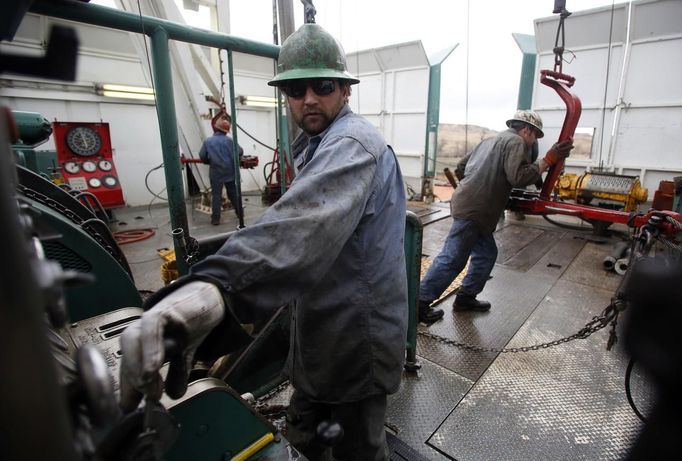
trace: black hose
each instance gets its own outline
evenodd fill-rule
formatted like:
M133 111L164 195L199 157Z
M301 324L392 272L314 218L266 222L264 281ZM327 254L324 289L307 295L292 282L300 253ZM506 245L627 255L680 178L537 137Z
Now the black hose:
M144 179L145 186L150 193L151 194L158 199L164 201L168 201L168 199L159 195L152 191L148 183L148 179L151 173L156 170L163 167L165 165L162 163L159 165L149 170L145 176L145 181Z
M581 226L574 225L561 223L550 218L545 214L541 214L542 217L548 222L559 227L571 230L584 231L592 231L592 227L588 228Z
M540 215L548 222L559 227L564 228L569 230L584 231L591 231L592 227L588 228L581 226L561 223L550 218L545 213ZM609 229L609 235L617 235L627 239L631 238L630 234L619 230ZM582 220L590 224L592 224L588 221Z
M634 402L633 398L632 398L630 382L631 380L631 374L634 367L635 362L634 358L631 358L628 364L625 375L625 389L628 402L634 412L641 421L646 423L646 419L639 410Z

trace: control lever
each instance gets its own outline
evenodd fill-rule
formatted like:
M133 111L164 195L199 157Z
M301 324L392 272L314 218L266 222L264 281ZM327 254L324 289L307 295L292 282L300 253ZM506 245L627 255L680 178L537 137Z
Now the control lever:
M143 431L137 437L128 459L132 461L159 461L175 440L178 431L178 427L173 418L159 402L160 392L153 395L147 394L144 398L143 420L142 425ZM176 359L182 352L181 342L167 336L164 340L164 362ZM167 388L166 393L173 398L181 389ZM184 394L187 383L183 383L180 395ZM169 418L172 423L169 428L168 422ZM178 380L169 380L172 384ZM167 433L170 427L171 433ZM165 419L159 420L160 416ZM168 368L171 373L172 368Z
M108 435L98 448L99 459L110 461L160 461L172 446L178 436L179 426L173 417L159 401L161 394L160 388L158 392L154 390L145 395L143 407L125 415ZM165 361L176 358L182 352L181 341L165 337L164 342Z
M323 445L329 447L333 447L341 441L344 435L344 428L337 422L325 420L318 424L316 431L316 439Z
M94 345L87 344L80 347L76 353L76 364L80 382L84 392L87 410L93 425L98 428L108 428L121 418L121 413L115 397L113 382L105 359Z

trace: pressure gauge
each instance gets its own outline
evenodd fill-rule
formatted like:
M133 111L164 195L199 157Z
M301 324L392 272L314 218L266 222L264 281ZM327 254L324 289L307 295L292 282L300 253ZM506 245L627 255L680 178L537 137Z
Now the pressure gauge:
M67 173L74 174L78 173L80 170L80 166L77 162L73 162L69 161L71 162L66 162L64 165L64 169Z
M101 186L102 184L99 178L90 178L88 181L88 185L93 188L97 188Z
M111 171L113 166L111 162L109 160L103 159L104 160L100 160L98 164L99 168L104 171Z
M100 149L102 145L102 141L100 136L96 131L89 127L85 126L77 126L68 131L66 138L66 142L68 146L75 154L83 156L91 156L96 154Z
M95 162L89 161L85 161L82 165L83 170L89 173L95 172L97 168L97 164L96 166Z
M109 188L113 188L117 186L118 183L117 178L111 175L106 175L102 177L102 181L105 187Z

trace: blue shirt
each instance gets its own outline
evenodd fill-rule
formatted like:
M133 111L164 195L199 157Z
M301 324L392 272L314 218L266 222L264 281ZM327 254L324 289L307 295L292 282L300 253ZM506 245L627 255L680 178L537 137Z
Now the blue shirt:
M222 132L217 131L210 137L205 139L199 152L199 156L203 162L209 164L209 174L211 181L226 182L230 182L235 180L235 171L233 149L233 141L232 137Z
M357 401L376 394L396 392L399 387L404 359L407 317L407 285L403 243L406 215L406 204L401 173L394 152L371 123L344 106L330 127L319 135L320 141L308 163L301 161L308 149L295 153L294 162L300 169L289 190L256 223L234 234L217 253L192 267L192 273L211 277L238 298L236 309L238 316L246 312L260 318L271 315L277 307L293 301L289 358L286 371L295 388L314 400L332 403Z

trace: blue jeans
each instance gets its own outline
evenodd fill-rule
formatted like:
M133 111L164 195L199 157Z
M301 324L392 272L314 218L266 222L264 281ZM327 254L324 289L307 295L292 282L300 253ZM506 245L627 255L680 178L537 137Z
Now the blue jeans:
M455 218L441 251L432 264L420 285L420 301L431 302L439 298L445 290L466 266L467 260L471 257L468 271L457 293L474 297L482 291L494 266L497 255L497 247L492 234L482 234L474 221Z
M212 194L212 208L211 219L219 219L221 214L222 196L222 189L225 187L228 199L229 199L238 218L241 216L241 205L238 194L235 181L221 182L223 181L214 181L212 178L211 182Z

